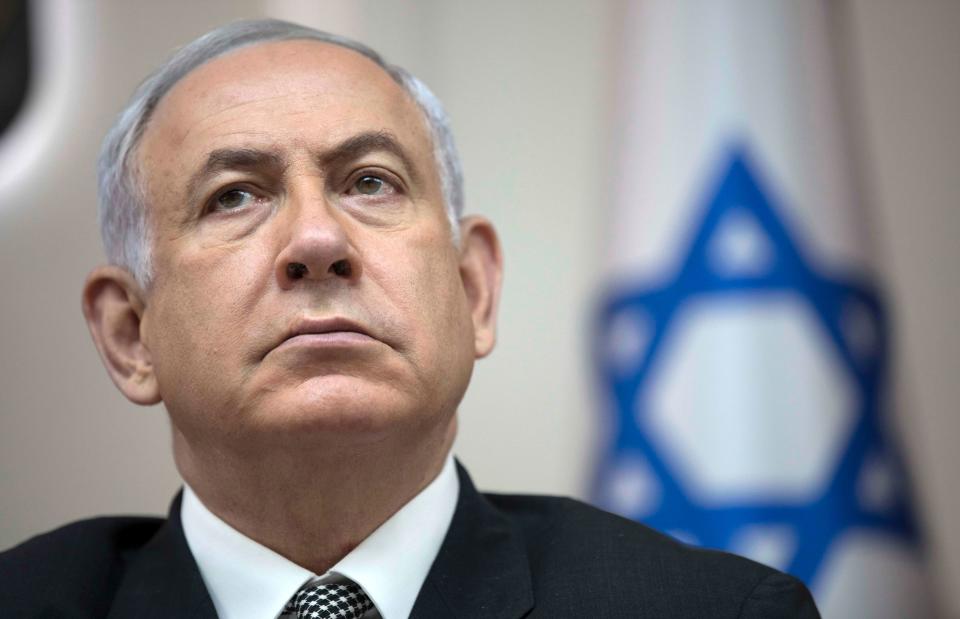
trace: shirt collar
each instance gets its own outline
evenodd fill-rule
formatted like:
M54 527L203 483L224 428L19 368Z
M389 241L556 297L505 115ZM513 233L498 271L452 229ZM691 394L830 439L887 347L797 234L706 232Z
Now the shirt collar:
M402 619L408 617L449 527L457 502L459 487L452 456L448 456L441 472L432 482L323 575L316 575L237 531L207 509L188 485L184 488L181 516L185 536L220 619L259 619L276 617L290 598L306 581L331 574L340 574L359 584L373 601L383 619Z

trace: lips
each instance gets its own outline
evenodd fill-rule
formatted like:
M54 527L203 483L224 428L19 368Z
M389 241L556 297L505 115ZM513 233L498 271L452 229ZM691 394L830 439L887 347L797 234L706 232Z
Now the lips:
M318 335L340 333L353 333L373 338L366 328L355 322L345 318L333 317L334 318L312 319L301 319L296 322L290 330L285 339L285 341L303 335Z
M266 349L262 349L258 358L262 361L268 355L286 350L296 349L321 351L346 351L365 348L372 343L379 343L393 347L380 333L361 323L341 316L318 318L300 316L293 320L288 328Z
M294 321L292 325L270 349L264 352L264 356L274 351L296 347L314 348L319 350L328 349L347 349L357 346L368 345L372 342L380 341L378 337L373 334L370 329L355 321L341 317L317 318L305 318L301 317Z

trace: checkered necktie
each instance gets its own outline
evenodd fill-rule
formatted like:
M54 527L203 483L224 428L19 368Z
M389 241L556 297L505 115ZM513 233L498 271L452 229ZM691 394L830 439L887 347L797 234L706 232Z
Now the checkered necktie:
M359 619L374 606L373 603L360 586L352 582L321 583L313 582L305 585L297 591L285 608L281 617L294 617L298 619Z

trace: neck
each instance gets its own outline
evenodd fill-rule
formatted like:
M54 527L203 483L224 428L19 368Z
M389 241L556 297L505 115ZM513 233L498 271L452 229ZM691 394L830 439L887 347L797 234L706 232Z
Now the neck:
M380 441L362 450L313 447L306 449L252 453L196 446L174 427L174 453L179 472L208 509L238 531L299 565L321 575L327 571L429 484L441 471L455 435L456 423L454 418L429 441L420 436L415 440Z

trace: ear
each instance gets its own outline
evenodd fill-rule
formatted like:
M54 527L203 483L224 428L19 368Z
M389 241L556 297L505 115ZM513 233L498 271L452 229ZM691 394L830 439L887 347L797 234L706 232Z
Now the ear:
M499 241L493 225L483 217L470 216L461 220L461 243L460 272L470 309L475 335L475 353L477 358L484 357L492 351L496 338L496 321L501 289L503 262Z
M137 404L148 405L158 403L161 398L150 354L141 336L141 320L145 306L145 294L131 274L124 269L114 266L103 266L94 270L88 277L83 290L82 307L90 332L104 364L113 382L128 399Z

